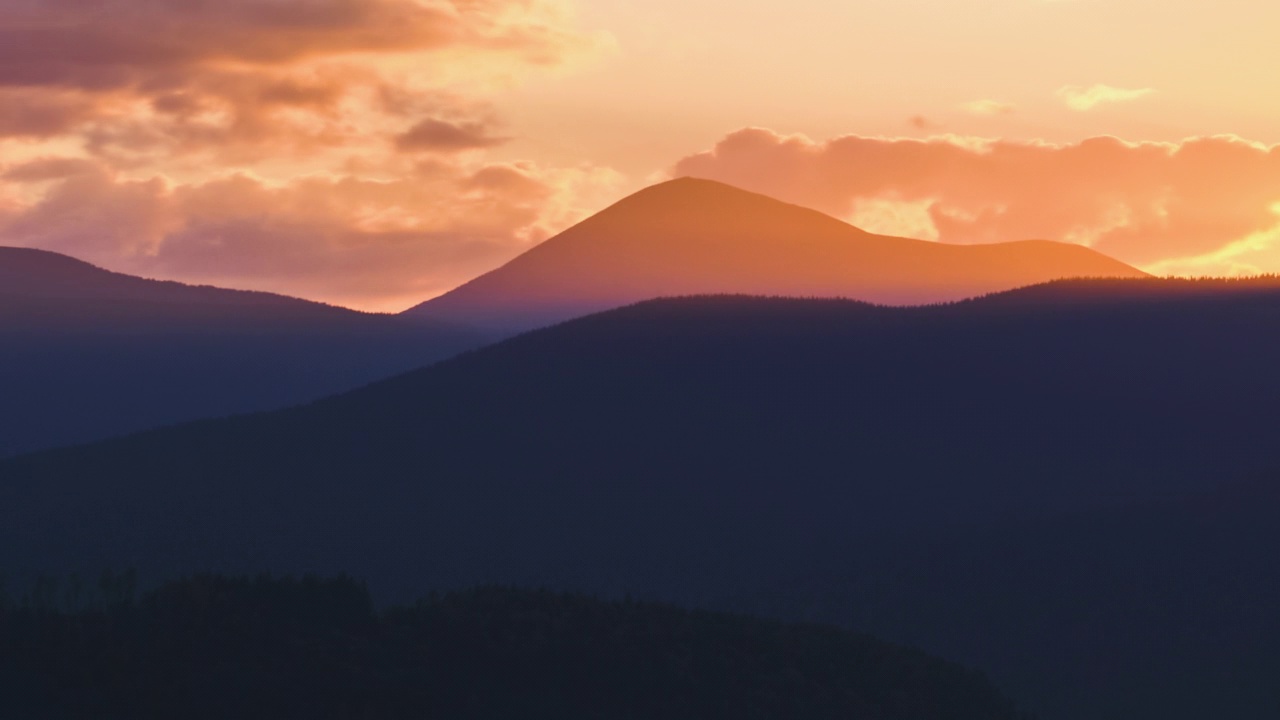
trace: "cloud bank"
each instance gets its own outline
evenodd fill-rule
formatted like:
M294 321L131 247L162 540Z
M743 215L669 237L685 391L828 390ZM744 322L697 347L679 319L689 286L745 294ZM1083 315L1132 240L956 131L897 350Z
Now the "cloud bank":
M723 181L842 217L871 230L956 243L975 243L1040 238L1080 243L1130 263L1162 273L1229 274L1280 271L1280 146L1268 147L1229 136L1196 138L1177 143L1132 143L1101 136L1072 144L1002 141L948 136L925 140L846 136L819 143L801 135L782 135L766 129L750 128L727 135L713 149L681 159L670 172Z
M526 162L492 160L487 154L507 142L487 97L530 74L573 65L598 52L608 39L579 28L565 0L233 0L178 2L145 0L0 0L0 243L63 251L112 269L156 277L277 291L369 308L394 309L439 293L518 252L612 198L619 178L605 168L549 168Z
M442 91L462 68L468 82L504 80L528 67L557 65L589 51L599 38L573 31L566 8L553 0L223 0L216 2L159 2L149 0L0 0L0 108L0 135L50 137L77 130L96 152L187 151L241 144L287 143L308 146L352 143L380 125L405 127L426 119L454 122L471 108Z

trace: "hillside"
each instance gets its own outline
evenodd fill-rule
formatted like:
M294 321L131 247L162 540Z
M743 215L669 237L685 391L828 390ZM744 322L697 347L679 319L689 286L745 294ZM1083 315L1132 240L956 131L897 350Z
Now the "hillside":
M65 256L34 250L0 247L0 398L0 456L100 439L180 421L283 407L348 389L441 359L482 343L480 334L440 323L372 315L281 296L155 281L108 272Z
M0 300L9 305L19 300L51 300L123 302L128 301L156 304L212 305L287 309L295 313L318 312L341 312L337 308L270 293L228 290L206 286L192 286L176 282L151 280L105 270L85 262L58 253L28 248L0 247Z
M49 602L48 591L24 608L0 607L0 687L7 711L40 718L226 718L321 719L445 717L479 720L635 718L639 720L718 720L725 717L770 720L1019 720L1023 717L978 674L905 648L826 627L785 624L655 605L505 588L487 588L429 598L415 604L375 612L363 587L350 580L235 579L204 576L159 588L132 602L127 593L127 578L106 577L109 603L86 589L76 609Z
M713 181L685 178L656 185L633 195L529 251L504 266L406 312L410 315L442 319L508 332L523 330L656 297L714 294L808 297L841 297L894 305L947 301L1069 277L1141 277L1144 273L1082 246L1044 241L1025 241L986 245L954 245L869 234L832 217Z
M481 582L540 584L825 620L919 646L991 672L998 684L1045 718L1200 718L1269 719L1279 705L1273 680L1280 663L1280 568L1271 551L1280 542L1275 403L1280 399L1280 286L1271 279L1247 282L1070 281L934 308L886 308L845 301L694 298L648 302L539 331L329 400L278 413L199 424L0 463L0 565L14 574L134 565L151 578L196 570L354 572L390 599Z

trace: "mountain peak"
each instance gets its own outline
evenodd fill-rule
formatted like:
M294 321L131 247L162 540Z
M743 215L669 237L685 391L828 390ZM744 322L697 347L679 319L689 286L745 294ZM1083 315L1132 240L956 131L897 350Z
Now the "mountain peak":
M520 331L593 312L658 297L711 294L735 294L849 298L884 304L910 305L955 300L1066 277L1142 277L1142 272L1084 247L1046 241L964 246L872 235L828 215L712 180L682 176L641 190L523 254L506 265L406 312L506 332Z
M634 193L630 198L658 197L677 193L681 197L687 197L691 193L697 193L707 196L715 194L740 197L746 196L765 199L775 202L781 202L771 197L716 180L687 176L679 176L647 187Z
M619 220L657 222L668 225L696 220L715 224L704 227L681 227L680 230L712 231L721 230L725 224L741 224L760 221L767 217L773 217L784 223L832 222L851 227L841 221L813 210L715 180L683 176L655 184L636 192L602 211L596 216Z

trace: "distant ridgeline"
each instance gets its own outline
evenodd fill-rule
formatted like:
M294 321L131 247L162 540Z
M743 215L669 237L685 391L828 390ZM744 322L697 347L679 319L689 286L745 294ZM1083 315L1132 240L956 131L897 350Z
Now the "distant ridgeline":
M716 182L683 178L645 189L526 252L509 263L398 316L376 316L278 295L156 281L107 271L63 255L31 249L0 247L0 399L0 457L96 440L183 421L287 407L420 367L499 337L651 298L712 293L853 298L896 305L952 300L1058 278L1082 276L1141 277L1141 271L1081 246L1041 240L965 246L872 235L826 215Z
M107 271L63 255L27 249L0 247L0 457L101 439L178 422L284 407L342 391L424 365L483 343L479 334L442 323L368 314L283 296L149 280Z
M453 720L597 720L604 717L643 720L1017 720L1024 718L978 674L909 649L827 627L789 624L633 602L606 602L583 596L495 587L435 596L412 605L375 612L363 586L351 580L198 577L164 586L133 601L127 577L104 576L101 590L45 581L20 604L0 598L0 707L7 718L138 720L261 718L275 720L446 718Z

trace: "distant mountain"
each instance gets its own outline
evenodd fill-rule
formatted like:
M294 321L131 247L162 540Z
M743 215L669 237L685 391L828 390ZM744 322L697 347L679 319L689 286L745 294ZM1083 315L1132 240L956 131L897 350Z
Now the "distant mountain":
M179 421L283 407L348 389L441 359L482 343L480 334L443 323L368 314L276 295L154 281L110 272L65 256L37 250L0 247L0 398L0 457L33 450L94 440Z
M222 304L284 303L299 307L311 304L304 301L266 293L225 290L206 286L192 286L174 282L151 280L109 271L68 256L38 249L11 247L0 247L0 288L6 296L32 298L135 300L153 302L171 301Z
M826 215L713 181L684 178L656 185L633 195L529 251L500 268L407 311L411 315L449 320L508 332L523 330L594 312L659 297L725 293L770 296L850 298L885 304L920 304L953 300L1069 277L1143 277L1144 273L1082 246L1044 241L1026 241L987 245L954 245L870 234Z
M10 716L29 718L128 718L132 720L259 718L312 720L366 718L451 718L473 720L599 720L604 718L660 720L1026 720L977 673L909 649L828 627L779 623L638 602L609 602L587 597L507 588L486 588L428 598L409 606L375 610L365 589L352 580L199 577L169 584L130 602L127 576L106 576L107 601L94 588L62 584L78 600L71 609L47 581L26 607L0 606L0 689Z
M546 585L835 622L982 668L1021 703L1049 720L1133 718L1271 720L1280 704L1275 678L1280 666L1280 524L1280 462L1273 448L1280 429L1280 280L1250 281L1065 281L945 306L891 309L847 301L696 298L647 302L538 331L334 398L282 412L195 424L0 463L0 565L9 576L133 566L154 578L201 570L354 572L387 599L482 582Z
M379 316L271 293L235 290L147 279L109 271L64 255L35 249L0 247L0 331L58 332L73 328L146 329L160 324L181 327L194 320L232 325L249 322L287 324L321 323ZM456 330L456 326L439 323L418 324L422 327Z

